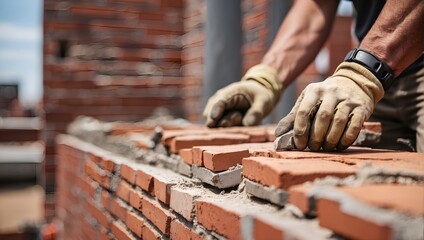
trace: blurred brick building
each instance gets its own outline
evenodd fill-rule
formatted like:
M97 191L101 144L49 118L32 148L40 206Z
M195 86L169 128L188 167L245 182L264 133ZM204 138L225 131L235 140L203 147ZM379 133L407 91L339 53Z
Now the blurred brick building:
M56 166L54 140L56 135L65 131L68 123L80 115L92 116L104 121L139 121L148 116L158 107L167 107L173 115L197 122L202 120L201 116L203 65L204 46L206 37L204 32L206 3L201 0L103 0L99 1L67 0L60 1L44 0L44 99L43 97L45 128L42 135L46 145L46 158L44 162L47 209L47 217L54 214L54 199ZM242 0L244 38L245 42L242 49L244 70L258 63L270 44L268 24L271 0ZM324 75L332 72L337 64L351 47L350 28L351 18L339 17L332 35L327 45L329 60L329 69ZM324 73L318 73L313 64L304 72L297 87L298 92L306 83L322 79Z

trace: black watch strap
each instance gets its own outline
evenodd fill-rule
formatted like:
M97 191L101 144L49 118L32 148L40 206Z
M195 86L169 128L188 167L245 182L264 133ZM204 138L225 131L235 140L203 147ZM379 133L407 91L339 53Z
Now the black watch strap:
M346 62L355 62L362 65L373 73L381 83L384 89L385 90L389 89L393 82L394 76L393 72L389 66L374 55L362 49L355 48L349 52L346 56L344 60Z

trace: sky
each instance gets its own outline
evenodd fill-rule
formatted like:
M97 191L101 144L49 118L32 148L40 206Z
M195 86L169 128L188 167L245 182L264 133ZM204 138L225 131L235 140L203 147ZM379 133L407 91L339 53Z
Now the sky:
M36 104L42 97L42 0L0 0L0 83L19 83L19 98L25 106L31 106Z

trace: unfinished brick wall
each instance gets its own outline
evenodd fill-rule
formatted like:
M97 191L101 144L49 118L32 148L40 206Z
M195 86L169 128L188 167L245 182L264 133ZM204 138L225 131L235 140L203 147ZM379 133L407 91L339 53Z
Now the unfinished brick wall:
M270 131L271 126L249 128L207 129L193 125L174 130L164 130L161 141L146 148L146 136L152 136L152 129L142 125L133 125L131 129L118 124L106 125L94 122L97 127L74 129L71 133L76 136L62 135L57 139L59 157L58 168L58 219L62 224L63 236L68 239L206 239L328 239L335 236L358 239L422 239L424 214L424 154L361 148L352 148L342 153L289 152L277 152L273 150ZM365 131L375 131L374 127Z
M201 122L202 100L203 58L205 39L204 27L206 2L201 0L172 1L166 0L154 1L112 0L91 2L75 0L56 1L46 0L44 4L44 99L44 117L45 125L42 137L46 145L46 159L44 163L46 191L53 194L55 190L55 175L56 167L54 138L59 134L64 132L68 123L81 114L108 121L139 121L150 115L156 107L166 107L176 116L183 117L194 122ZM259 62L267 48L268 36L267 21L269 0L243 0L242 4L243 14L244 44L242 53L244 57L243 68L245 69ZM54 212L48 211L54 206L54 196L47 195L47 215L52 216ZM317 72L314 70L309 72L304 84L317 79Z

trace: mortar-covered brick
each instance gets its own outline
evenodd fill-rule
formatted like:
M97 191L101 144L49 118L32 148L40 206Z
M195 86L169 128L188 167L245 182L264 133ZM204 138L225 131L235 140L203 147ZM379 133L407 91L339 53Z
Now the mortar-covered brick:
M267 186L273 186L287 190L291 186L314 180L314 179L329 176L345 177L353 174L357 171L354 167L341 163L316 159L291 160L261 157L243 158L243 176L251 180Z
M181 158L186 163L190 165L194 164L193 163L193 152L191 148L187 148L183 149L180 149L178 153Z
M176 219L171 222L170 237L171 239L176 240L199 240L203 239L203 237L193 231L181 222L178 220Z
M198 197L203 196L201 195L205 193L201 189L193 187L181 186L175 186L171 188L171 193L170 206L175 212L179 214L183 217L188 221L192 221L194 215L195 201Z
M89 213L98 223L106 228L110 228L110 225L112 221L111 217L104 211L100 209L94 204L92 200L88 200L87 203L88 211Z
M253 228L251 231L252 235L252 239L262 240L261 239L267 240L278 239L330 239L333 234L332 232L326 229L322 228L315 224L312 224L306 220L301 220L293 218L285 219L275 215L265 214L258 212L252 215L244 216L242 221L244 225L246 222L246 218L250 217L253 222Z
M111 237L109 231L110 233L110 228L107 229L101 226L98 226L99 230L98 231L99 240L109 240L113 238Z
M155 229L154 228L151 224L145 223L143 226L142 233L143 239L150 240L158 240L162 239L161 236L161 234Z
M251 152L250 151L255 149L257 150L262 149L263 143L246 143L242 144L235 144L219 146L196 146L192 148L193 164L197 166L204 166L205 152L208 152L208 166L214 165L214 161L211 161L212 157L210 155L216 154L221 156L217 156L217 162L222 163L221 159L227 156L236 156L241 154L239 153L243 153L244 157L248 157ZM229 167L222 169L225 170L230 167L241 163L241 158L235 158L238 160L234 160L229 163ZM266 144L272 149L272 143L270 144ZM247 150L249 154L245 153ZM233 162L237 162L236 164Z
M319 218L319 224L323 227L328 228L337 233L343 236L355 239L390 239L391 233L391 229L387 226L381 226L380 224L376 224L371 221L365 219L361 219L355 216L347 215L340 209L341 207L338 202L332 200L319 198L317 201L317 210Z
M87 197L94 199L94 196L99 185L98 183L92 180L87 177L80 177L80 187L84 194L87 194Z
M105 209L109 212L115 217L123 221L125 221L126 215L126 208L122 202L117 198L113 198L112 195L105 191L103 191L102 194L102 202Z
M171 178L157 177L158 178L154 178L154 193L157 199L166 204L169 205L170 201L171 187L178 183L178 182Z
M85 173L95 181L99 183L102 186L106 188L109 188L110 184L110 175L104 170L100 168L92 161L87 161L85 165Z
M249 142L249 136L242 134L220 133L211 133L207 135L193 135L179 136L172 139L170 145L170 151L177 154L179 150L186 148L190 148L194 146L199 146L222 145L227 145L232 144L245 143Z
M120 170L120 176L131 184L134 185L135 183L135 179L136 173L133 166L128 164L122 164Z
M90 224L90 223L87 218L83 218L82 220L81 218L81 225L80 230L85 238L87 239L93 236L96 236L97 229L96 229L94 224Z
M170 170L146 165L140 165L138 167L136 184L149 193L153 196L156 196L157 199L166 204L169 205L170 197L170 190L172 186L187 179L180 175Z
M153 189L153 177L144 171L140 169L141 170L137 170L135 184L145 191L152 195L154 194Z
M245 157L249 157L249 150L235 150L230 147L223 147L222 149L214 151L209 151L207 150L203 152L203 163L205 167L213 171L223 171L238 164L241 164L242 159Z
M161 206L159 203L152 199L146 198L142 198L142 211L143 215L153 223L161 232L167 236L169 236L170 224L172 219L169 211Z
M229 209L228 205L224 202L217 199L198 199L196 202L196 216L199 223L209 230L214 231L224 236L229 239L241 239L241 235L240 216L236 209Z
M136 189L130 189L129 194L129 204L136 209L140 211L141 211L141 200L143 196L141 192Z
M367 185L355 187L351 187L347 186L338 188L339 190L350 195L352 197L359 201L375 206L387 209L390 209L410 215L420 216L424 216L424 185L407 185L385 184L375 184L373 185Z
M144 225L144 220L134 212L129 211L127 212L126 221L126 225L137 237L141 238L142 236L142 229Z
M130 193L130 189L132 187L126 182L124 180L120 180L120 181L117 188L116 193L117 196L126 202L129 202Z
M409 186L385 184L379 185L375 185L353 186L336 188L334 187L318 187L314 188L316 198L317 212L319 224L337 233L342 236L355 239L387 239L391 238L400 239L422 239L424 236L424 218L422 202L423 202L423 185Z
M296 185L289 188L289 203L294 205L297 207L305 214L309 213L310 209L310 202L309 195L308 193L311 188L310 186L305 185L301 184L303 185Z
M125 226L124 226L120 223L116 221L115 220L112 224L111 229L112 234L114 235L116 239L125 240L135 240L135 239L131 234L126 228Z
M283 230L266 222L259 219L254 219L254 239L257 240L280 240L284 239L284 234Z
M107 157L108 156L102 155L104 156L100 156L99 162L99 166L105 170L111 173L114 172L116 163Z

